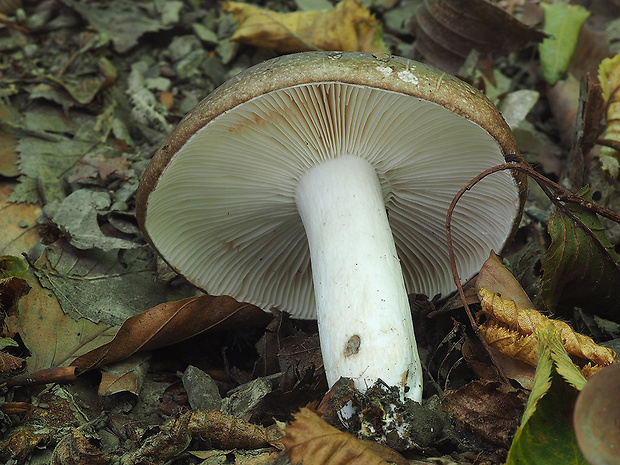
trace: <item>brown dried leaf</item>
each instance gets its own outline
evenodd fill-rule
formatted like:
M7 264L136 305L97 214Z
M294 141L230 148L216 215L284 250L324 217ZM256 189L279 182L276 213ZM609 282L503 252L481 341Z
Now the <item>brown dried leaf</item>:
M575 126L577 118L578 104L580 92L580 80L569 74L566 78L558 82L548 90L547 96L554 119L563 143L567 147L571 147L574 138Z
M255 326L266 324L270 316L254 305L238 302L230 296L215 296L205 295L161 304L126 320L118 331L113 340L81 356L71 363L80 370L85 371L123 359L139 351L149 350L170 345L184 340L208 330L217 331L245 326Z
M481 380L492 381L500 381L502 378L497 368L500 368L504 375L508 378L515 381L522 387L526 389L531 389L535 374L535 367L515 358L505 355L492 347L484 347L478 337L472 338L468 337L463 345L462 350L463 357L472 369ZM493 356L493 362L489 358L489 350Z
M198 437L210 442L216 447L222 449L255 449L267 447L278 438L272 438L269 430L261 426L255 425L241 419L226 415L218 411L205 411L187 412L167 422L154 437L150 438L137 450L124 456L122 461L124 465L135 465L147 463L164 463L176 457L188 447L193 437Z
M10 308L16 304L19 298L25 295L29 292L30 288L25 279L13 276L4 279L0 278L0 310L4 314L8 312ZM0 257L0 264L4 258ZM2 316L3 319L5 315Z
M442 403L442 409L452 414L456 420L467 428L488 441L503 447L508 448L516 430L525 407L527 396L524 391L510 387L504 383L484 381L473 381L457 391L446 391Z
M136 396L140 394L148 368L148 361L150 357L145 354L134 354L133 356L121 361L105 367L101 370L102 374L98 390L98 395L102 397L109 396L121 392L129 392L135 394Z
M57 386L49 391L45 391L37 397L38 405L29 405L28 413L20 424L10 429L0 442L0 463L25 463L27 458L38 446L48 444L70 427L81 427L85 419L82 413L72 400L72 396L61 387Z
M99 449L91 444L85 436L76 428L71 427L69 431L59 442L53 452L51 459L51 465L79 465L83 464L94 465L104 465L110 462L111 458L107 456Z
M192 433L200 436L204 439L209 440L218 448L223 449L256 449L269 446L274 441L265 427L259 425L255 425L245 420L228 415L216 410L210 411L200 411L192 412L188 424L189 429Z
M4 374L8 374L13 373L19 371L23 368L25 362L24 359L8 354L0 352L0 373Z
M520 50L528 44L541 41L546 35L522 23L510 14L486 0L425 0L416 11L416 47L428 62L450 73L456 73L472 50L476 50L482 54L506 54Z
M295 421L285 429L286 436L282 441L285 446L291 463L303 463L309 465L387 465L386 461L373 452L364 442L358 440L348 433L342 432L323 421L319 416L307 408L304 408L294 415Z
M577 359L579 366L583 366L591 363L598 369L617 362L616 353L611 349L597 345L590 337L577 333L566 323L562 321L548 318L534 309L523 309L510 300L504 299L483 288L479 292L481 300L482 312L489 319L480 326L480 332L488 344L505 355L516 358L533 366L538 363L538 341L534 334L537 327L547 321L551 322L560 337L567 352L573 359Z
M333 9L284 13L280 13L240 2L227 2L222 5L223 10L232 13L240 26L230 39L259 47L270 48L283 52L292 52L316 50L363 51L373 53L386 51L386 47L381 38L382 32L379 21L357 0L342 0Z
M519 306L525 308L533 308L532 302L515 277L506 269L498 255L491 251L490 255L483 265L476 279L476 291L478 292L482 288L499 295L506 299L512 300Z

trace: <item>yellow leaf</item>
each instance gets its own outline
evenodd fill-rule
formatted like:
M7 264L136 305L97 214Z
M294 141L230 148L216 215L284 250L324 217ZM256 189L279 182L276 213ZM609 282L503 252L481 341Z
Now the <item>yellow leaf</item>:
M382 29L378 20L357 0L342 0L333 9L285 13L281 13L240 2L227 1L222 6L224 11L232 13L240 26L230 39L259 47L270 48L283 52L294 52L314 50L361 51L375 53L388 51L382 39Z
M609 100L611 95L619 90L620 82L620 54L613 57L603 59L600 64L598 70L598 78L603 94L603 98L607 101Z
M357 439L350 434L339 430L323 421L319 416L307 408L304 408L294 415L295 421L285 429L286 436L282 441L286 448L291 464L302 463L306 465L387 465L387 463L376 454L363 442Z
M607 103L606 122L606 128L602 138L613 142L620 143L620 54L610 58L605 58L599 66L598 73L598 78L603 92L603 96ZM602 146L600 151L599 156L604 167L610 171L613 176L617 176L620 170L618 163L620 159L620 152L613 148L606 146Z
M505 355L522 361L535 367L538 360L538 342L535 336L536 329L547 322L551 323L562 341L564 347L570 356L578 361L583 374L587 377L603 367L617 362L616 353L611 349L597 345L590 337L577 333L567 324L562 321L548 318L534 309L524 309L518 306L511 300L504 299L481 287L479 292L483 314L487 316L487 321L480 326L480 332L488 344Z

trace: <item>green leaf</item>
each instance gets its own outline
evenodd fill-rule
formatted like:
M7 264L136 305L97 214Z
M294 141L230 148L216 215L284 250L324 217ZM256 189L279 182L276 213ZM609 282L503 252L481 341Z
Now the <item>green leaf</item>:
M566 375L582 387L586 381L572 363L552 325L549 322L537 330L536 335L539 340L539 358L532 390L523 416L521 425L518 429L508 454L506 465L554 465L558 464L569 465L588 465L579 448L572 423L572 411L579 390L564 379Z
M546 38L539 46L540 59L544 77L550 84L554 84L560 80L568 68L573 55L576 49L580 30L584 22L590 14L588 10L579 5L540 3L544 13L544 24L543 31L553 37Z
M0 256L0 279L3 278L15 277L19 278L24 279L28 269L28 265L22 258L8 255Z
M17 342L10 338L0 337L0 350L2 350L6 348L7 347L19 347L19 345Z
M541 296L546 307L552 312L564 304L582 307L585 311L612 319L618 319L617 311L620 301L620 270L618 266L620 258L606 237L599 219L596 214L579 205L570 203L565 206L591 233L585 230L563 211L556 211L550 219L548 229L552 241L542 261L543 274L541 292ZM583 198L590 200L587 188L578 194Z

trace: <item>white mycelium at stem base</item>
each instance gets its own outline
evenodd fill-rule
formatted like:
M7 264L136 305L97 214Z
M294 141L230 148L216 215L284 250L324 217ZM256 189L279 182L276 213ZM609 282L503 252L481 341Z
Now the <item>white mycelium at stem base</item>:
M308 171L301 179L296 196L297 206L304 225L309 243L320 339L327 380L330 386L341 377L353 378L356 388L364 391L379 379L391 386L399 386L404 396L420 402L422 395L422 376L405 285L391 230L388 221L379 181L374 169L366 160L353 156L344 156L321 163Z

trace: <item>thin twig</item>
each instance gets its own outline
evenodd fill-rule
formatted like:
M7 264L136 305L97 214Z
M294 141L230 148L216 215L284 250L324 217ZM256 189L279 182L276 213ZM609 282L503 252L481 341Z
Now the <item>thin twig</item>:
M620 224L620 215L574 194L570 191L537 172L527 164L510 162L498 165L481 172L462 188L455 195L448 209L446 217L446 228L449 259L454 282L473 329L476 334L481 341L505 382L509 382L490 348L480 333L478 325L467 303L456 264L451 227L453 212L461 197L483 179L491 174L505 170L510 170L524 173L536 181L543 191L547 195L558 211L565 213L574 223L581 227L592 240L604 248L592 231L563 204L563 202L576 204L588 210ZM608 254L603 255L612 262L613 266L618 266Z

